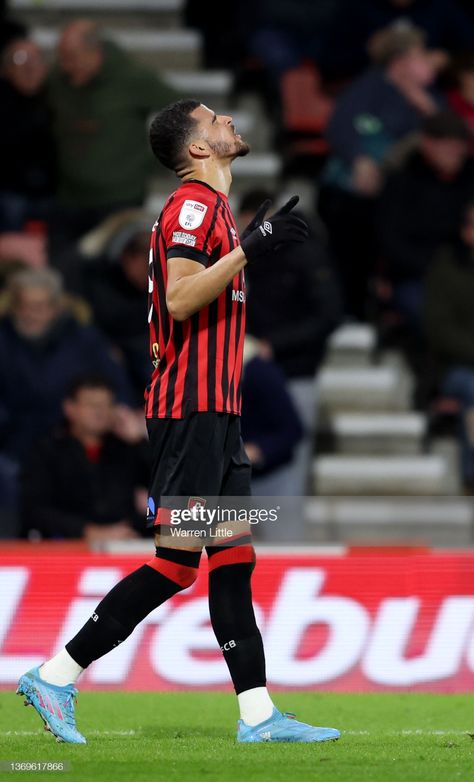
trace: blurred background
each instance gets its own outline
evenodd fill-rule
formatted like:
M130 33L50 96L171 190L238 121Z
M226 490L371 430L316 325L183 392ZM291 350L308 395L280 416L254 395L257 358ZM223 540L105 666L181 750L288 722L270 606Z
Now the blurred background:
M254 494L295 498L290 523L255 530L256 540L265 543L406 544L451 547L472 546L474 473L474 15L472 3L453 0L255 0L214 6L177 0L13 0L1 3L0 69L0 538L30 541L80 539L97 548L115 541L138 546L144 533L148 460L141 399L151 371L146 320L146 280L150 229L177 180L155 162L147 145L147 125L154 112L178 97L195 97L219 112L232 114L237 130L250 141L253 153L233 165L232 207L242 227L268 195L277 207L289 194L300 193L300 209L312 228L308 242L248 271L248 336L245 353L243 435L254 469Z

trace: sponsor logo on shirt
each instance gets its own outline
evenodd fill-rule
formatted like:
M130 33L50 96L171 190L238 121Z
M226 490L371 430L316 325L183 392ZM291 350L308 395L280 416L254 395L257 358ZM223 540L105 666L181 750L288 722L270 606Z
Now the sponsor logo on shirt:
M246 301L246 295L244 291L243 290L239 290L233 289L232 292L232 301L237 301L243 303Z
M199 227L203 222L208 207L202 203L190 200L185 200L182 207L178 218L180 226L186 229L191 229L193 230Z
M183 244L189 246L194 247L196 243L196 236L188 233L179 231L175 231L172 235L172 242L174 243Z

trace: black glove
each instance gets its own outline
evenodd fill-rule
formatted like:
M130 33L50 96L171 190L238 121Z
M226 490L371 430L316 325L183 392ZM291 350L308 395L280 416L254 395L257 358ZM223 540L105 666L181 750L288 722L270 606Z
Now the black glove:
M241 246L246 256L248 262L252 262L258 257L278 248L282 243L299 242L304 242L308 235L308 226L303 220L290 213L299 200L299 196L293 196L284 206L269 219L254 227L257 221L262 219L269 205L268 202L263 202L256 215L244 232Z
M272 203L271 199L266 199L260 206L257 211L254 217L245 228L241 234L241 241L247 238L253 230L255 230L263 221L266 213L270 207Z

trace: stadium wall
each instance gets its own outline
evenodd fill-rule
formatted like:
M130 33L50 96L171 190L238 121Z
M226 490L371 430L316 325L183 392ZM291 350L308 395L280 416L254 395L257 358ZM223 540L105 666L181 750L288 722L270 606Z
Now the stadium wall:
M443 552L363 549L326 551L297 549L284 551L260 550L253 583L256 609L266 646L269 682L273 689L289 690L473 692L474 686L474 551ZM0 552L0 689L11 689L23 671L42 662L63 646L92 612L100 599L121 577L143 563L143 554L112 555L89 552L83 544L3 545ZM208 621L206 562L202 564L199 578L193 586L150 614L128 640L89 668L80 681L81 689L159 690L228 689L228 674Z

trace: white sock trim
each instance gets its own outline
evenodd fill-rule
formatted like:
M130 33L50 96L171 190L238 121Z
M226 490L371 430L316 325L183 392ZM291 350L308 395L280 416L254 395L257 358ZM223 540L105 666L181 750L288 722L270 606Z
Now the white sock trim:
M244 723L250 726L254 726L270 718L274 709L274 705L266 687L257 687L238 694L238 700L240 711L240 716Z
M84 669L72 658L65 648L56 655L41 666L39 670L40 677L49 683L59 686L63 686L75 682Z

